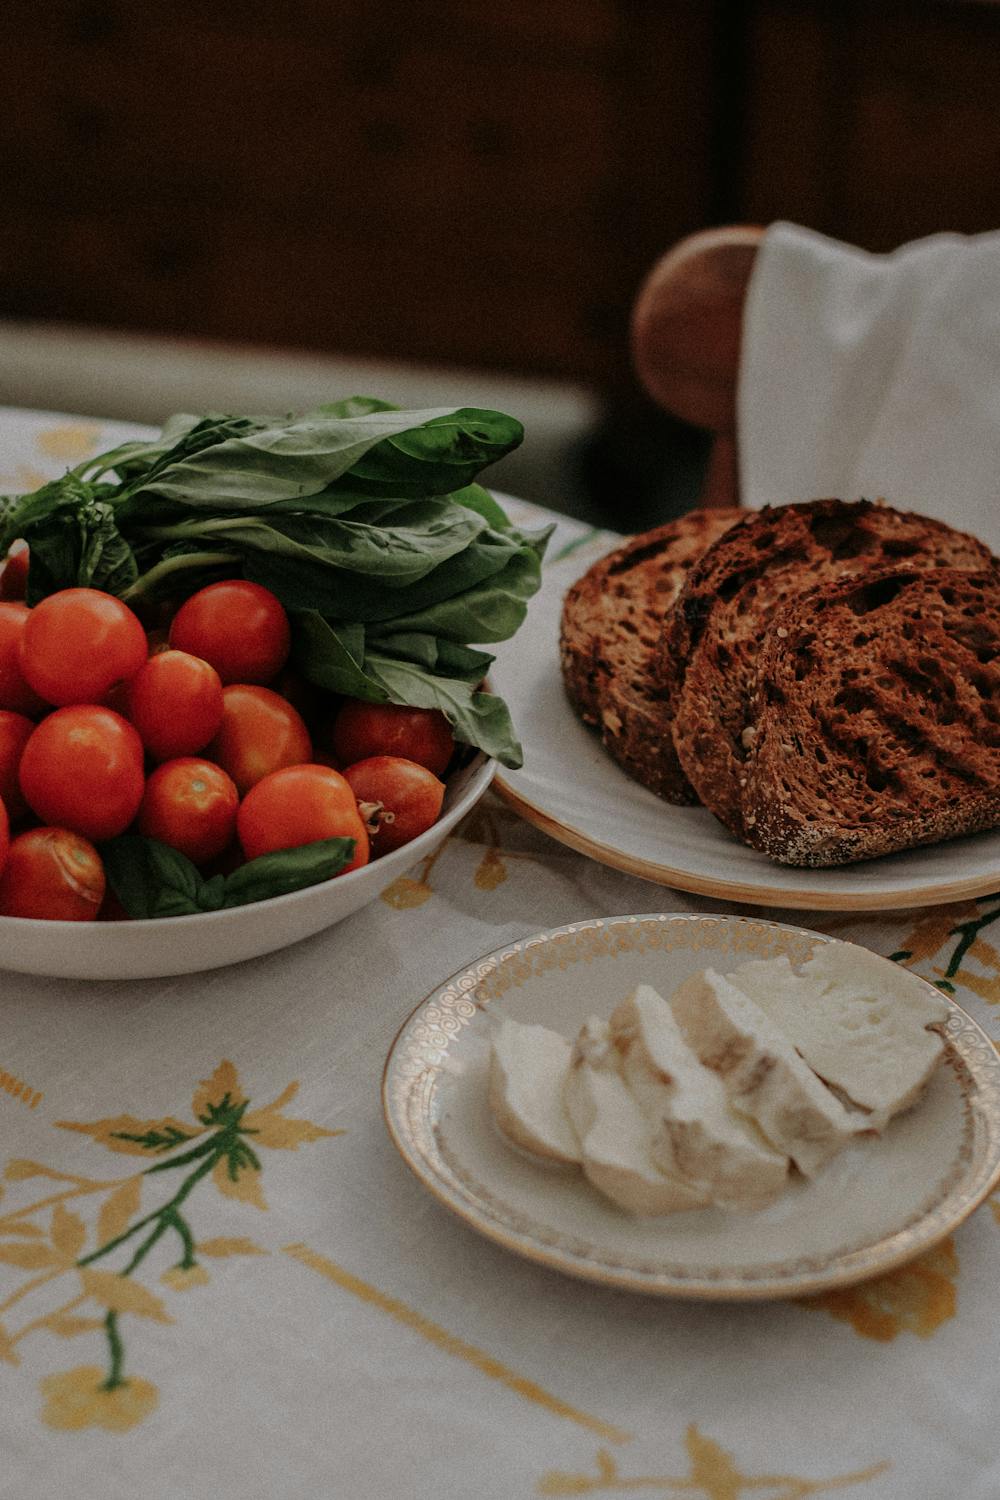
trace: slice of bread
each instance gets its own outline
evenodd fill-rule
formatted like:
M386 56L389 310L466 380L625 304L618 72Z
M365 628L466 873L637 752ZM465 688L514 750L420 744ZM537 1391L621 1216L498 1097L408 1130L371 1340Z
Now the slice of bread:
M740 512L700 510L638 536L597 562L569 591L564 602L560 639L560 655L565 688L582 721L597 728L610 755L636 780L670 802L681 804L697 801L676 758L671 737L669 711L658 688L657 675L664 623L692 565L737 518Z
M752 700L747 706L746 759L740 765L743 828L752 845L781 863L811 866L843 864L982 830L1000 823L1000 569L972 572L952 568L920 573L891 571L826 585L776 615L762 651Z
M937 521L868 502L827 499L761 510L740 520L692 567L668 623L659 673L678 759L700 800L736 834L744 835L741 782L748 745L749 705L760 644L772 619L784 605L826 581L895 566L916 569L943 567L980 569L991 565L991 553L982 543ZM850 646L853 630L840 645Z

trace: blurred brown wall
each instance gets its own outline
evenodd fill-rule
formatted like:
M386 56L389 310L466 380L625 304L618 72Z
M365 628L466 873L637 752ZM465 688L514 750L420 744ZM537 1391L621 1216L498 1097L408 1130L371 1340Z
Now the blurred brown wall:
M570 376L613 390L627 388L627 312L642 272L677 237L713 221L789 217L877 249L941 227L970 230L1000 226L1000 6L982 3L882 3L842 0L211 0L6 0L0 19L0 316L42 318Z

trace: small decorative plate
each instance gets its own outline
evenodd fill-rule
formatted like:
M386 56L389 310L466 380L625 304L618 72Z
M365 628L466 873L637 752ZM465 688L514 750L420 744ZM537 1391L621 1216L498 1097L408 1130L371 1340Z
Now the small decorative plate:
M714 1208L650 1219L632 1219L602 1198L575 1168L545 1165L507 1145L492 1120L487 1095L491 1007L521 1021L545 1024L571 1038L588 1015L606 1016L637 983L645 981L667 996L686 976L708 965L727 973L749 957L788 956L793 963L805 959L816 944L837 941L805 930L741 917L655 914L590 920L530 937L483 957L429 995L405 1022L390 1051L383 1080L383 1106L390 1134L408 1166L434 1195L475 1229L516 1253L574 1276L646 1293L692 1299L745 1300L807 1295L852 1284L904 1263L943 1239L972 1212L1000 1180L1000 1057L985 1033L951 1001L944 1057L919 1104L893 1120L882 1137L858 1140L810 1182L795 1175L781 1198L764 1211L740 1213Z

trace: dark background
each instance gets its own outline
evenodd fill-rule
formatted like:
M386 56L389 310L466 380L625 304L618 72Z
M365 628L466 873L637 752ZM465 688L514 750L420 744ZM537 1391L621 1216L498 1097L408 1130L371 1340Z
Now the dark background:
M1000 228L1000 6L986 3L762 0L309 0L6 0L0 25L0 319L53 321L553 377L598 391L606 417L580 447L580 484L597 497L628 490L637 522L697 488L704 443L645 407L628 369L627 314L644 271L678 237L709 224L788 218L878 251L940 229Z

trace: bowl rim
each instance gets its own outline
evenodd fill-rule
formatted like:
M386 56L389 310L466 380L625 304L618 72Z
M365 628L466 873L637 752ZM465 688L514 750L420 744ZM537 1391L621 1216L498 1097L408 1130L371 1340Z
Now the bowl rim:
M347 889L347 882L356 885L376 871L392 870L402 873L420 859L422 851L440 835L442 823L448 821L450 830L488 789L496 773L498 761L477 750L471 760L452 773L453 778L467 772L466 784L457 793L450 807L445 807L436 822L406 845L341 876L335 876L294 891L238 906L158 918L130 918L125 921L103 923L98 920L83 923L69 920L0 916L0 937L47 933L64 937L72 933L108 927L138 935L151 931L191 929L196 926L206 926L240 912L285 909L314 897L318 891L336 881L339 890Z

